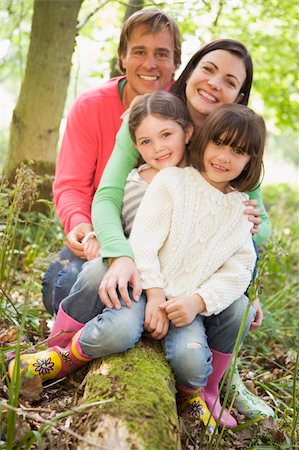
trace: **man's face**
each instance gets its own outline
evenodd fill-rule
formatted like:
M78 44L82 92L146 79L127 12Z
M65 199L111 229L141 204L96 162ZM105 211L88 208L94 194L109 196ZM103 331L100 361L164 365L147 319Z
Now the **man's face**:
M164 29L153 34L150 27L143 25L139 25L133 31L127 46L127 53L121 58L123 66L126 71L127 82L126 87L126 94L131 102L136 95L139 95L165 89L172 79L176 68L174 61L174 46L172 37L168 29Z

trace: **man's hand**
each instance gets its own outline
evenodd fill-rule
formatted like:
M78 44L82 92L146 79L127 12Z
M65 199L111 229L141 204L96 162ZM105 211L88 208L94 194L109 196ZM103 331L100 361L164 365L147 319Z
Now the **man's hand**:
M144 325L145 329L150 333L153 338L159 340L163 339L166 335L168 331L169 327L169 321L165 312L165 311L159 308L160 304L165 302L165 298L163 290L159 288L154 288L146 290L147 302L145 312L145 321Z
M83 238L90 232L93 230L92 225L88 223L84 223L82 222L74 227L66 236L68 248L77 256L83 259L87 259L86 258L84 251L84 247L82 243Z
M251 321L250 331L255 331L261 326L263 319L263 313L259 298L257 297L252 303L252 305L256 311L256 314L252 322Z
M193 322L193 321L197 315L205 311L205 304L202 298L196 293L194 296L186 297L174 298L165 302L159 306L161 310L164 310L167 315L168 319L177 327L182 327L188 325Z
M138 270L133 260L128 257L120 257L111 260L110 266L102 281L98 292L101 299L105 306L111 309L114 307L119 310L121 306L118 296L117 289L127 307L131 307L131 300L128 291L128 284L133 288L133 300L138 301L142 291L140 275Z
M261 217L261 212L257 207L256 209L257 204L257 200L249 200L244 202L244 204L249 207L245 209L244 213L248 216L248 220L253 223L253 228L252 226L251 233L253 234L257 234L259 230L258 229L259 226L262 222L260 215Z

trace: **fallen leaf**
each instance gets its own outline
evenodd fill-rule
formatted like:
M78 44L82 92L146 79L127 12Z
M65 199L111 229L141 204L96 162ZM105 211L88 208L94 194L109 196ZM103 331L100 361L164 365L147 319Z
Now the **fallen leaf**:
M260 432L267 433L272 432L270 433L276 432L279 430L279 426L278 419L275 419L271 417L267 417L262 421L260 422L259 427Z
M41 378L37 375L34 376L29 378L24 374L22 376L20 390L20 395L23 400L31 402L40 400L42 398L43 388L42 382Z
M0 342L3 343L11 343L16 341L17 337L17 331L15 327L10 327L8 330L4 330L0 335Z

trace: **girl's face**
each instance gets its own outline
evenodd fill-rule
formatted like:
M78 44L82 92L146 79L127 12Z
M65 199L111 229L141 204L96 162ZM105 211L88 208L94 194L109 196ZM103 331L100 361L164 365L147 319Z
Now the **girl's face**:
M233 148L224 144L222 138L217 141L210 141L207 146L204 153L204 164L205 172L200 173L211 185L225 193L230 192L229 183L240 175L250 160L250 156L246 153L243 152L242 148L238 147Z
M192 118L194 125L201 126L206 116L214 110L224 104L240 102L240 90L246 77L246 71L244 63L239 57L225 50L215 50L205 55L199 62L187 81L186 86L186 90L187 106Z
M135 131L136 147L146 163L147 163L156 170L160 170L164 168L173 166L186 167L186 161L185 148L191 137L193 129L191 124L185 131L176 121L159 118L148 114L142 121Z

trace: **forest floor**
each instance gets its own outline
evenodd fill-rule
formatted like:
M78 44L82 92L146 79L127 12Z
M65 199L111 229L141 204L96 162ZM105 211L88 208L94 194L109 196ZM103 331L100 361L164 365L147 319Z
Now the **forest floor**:
M43 444L41 448L50 450L54 449L65 450L75 449L79 439L85 442L86 448L97 448L89 445L82 436L82 428L79 436L72 428L74 415L79 413L75 411L71 411L82 397L84 393L85 378L88 372L88 364L66 378L44 385L37 376L32 379L24 379L21 385L16 427L15 442L20 442L25 435L32 430L40 430ZM295 351L291 349L287 351L283 344L274 343L269 352L270 357L257 350L253 355L251 344L240 354L243 364L240 368L242 378L249 390L261 397L279 413L280 405L289 394L282 392L279 400L271 394L271 387L280 386L282 380L291 380L296 357ZM227 429L214 445L212 449L247 449L251 448L276 449L293 449L290 438L284 429L283 421L279 418L259 418L261 419L237 431ZM192 422L184 421L181 417L180 422L182 438L182 450L208 449L208 441L202 437L202 429ZM7 327L8 323L2 323L0 327L0 347L6 347L15 343L17 331L15 327ZM4 379L0 383L0 399L9 400L9 391ZM233 409L233 413L239 424L246 423L246 418ZM87 425L88 413L80 412L80 422ZM47 329L46 322L41 322L40 329L44 333ZM3 438L6 434L4 429L2 429ZM40 339L40 333L34 339ZM265 390L265 386L269 386L269 391ZM38 448L34 446L21 448Z

